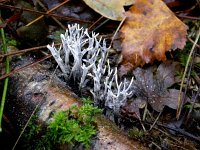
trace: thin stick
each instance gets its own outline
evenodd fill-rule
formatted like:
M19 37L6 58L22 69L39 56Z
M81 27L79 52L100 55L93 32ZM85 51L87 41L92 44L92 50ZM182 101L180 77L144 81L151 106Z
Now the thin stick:
M191 75L194 62L194 58L196 53L196 50L194 50L194 52L192 54L189 68L188 70L189 70L187 74L187 78L185 79L187 79L185 87L183 96L182 97L182 104L186 103L185 102L185 100L188 88L190 83L190 79Z
M24 132L28 125L31 120L31 119L35 113L36 111L43 101L45 96L48 94L46 92L42 97L40 101L36 106L29 118L24 127L16 141L12 149L13 150L16 148L17 144L19 141ZM53 73L52 73L50 77L49 84L47 85L50 85L52 81L53 77L55 74L56 70L58 67L58 65Z
M126 16L125 16L120 23L118 27L113 36L109 47L111 47L115 37L118 32L120 28L124 22L126 18Z
M59 25L60 25L60 27L64 29L65 31L66 29L66 28L60 21L55 18L56 17L51 16L54 21ZM48 10L43 4L40 0L36 0L36 1L45 11L49 11Z
M195 97L192 98L192 106L191 106L186 118L186 122L188 122L189 119L195 104L198 97L200 93L200 88L198 88L198 90L195 96Z
M94 32L107 23L110 19L107 19L104 21L96 27L93 29L93 33ZM89 32L90 35L92 32Z
M20 139L28 125L33 116L40 105L43 99L40 100L40 101L36 106L28 120L25 125L17 139L12 149L13 150L14 150L18 143ZM44 96L43 95L43 97L44 97Z
M28 67L34 66L35 65L53 56L50 54L42 58L37 61L24 66L20 68L14 70L9 73L6 74L0 77L0 80L4 79L22 70Z
M52 9L46 12L46 14L48 14L62 6L70 0L67 0L65 1ZM32 21L25 26L29 26L39 20L45 16L43 15L41 15L41 16Z
M185 78L188 68L191 58L191 57L196 46L197 41L198 42L200 35L200 28L199 30L196 37L195 42L193 45L188 58L187 61L184 72L182 79L180 88L178 98L178 105L176 114L176 118L179 119L181 112L181 108L183 104L182 99L182 95L183 85Z
M83 20L75 18L63 16L61 16L54 14L50 14L52 13L47 14L44 12L34 10L26 8L17 7L15 6L5 5L0 3L0 8L7 8L16 10L17 9L24 11L32 12L38 14L40 14L46 16L52 16L58 18L58 19L67 20L75 21L81 23L85 23L92 24L92 22L90 21Z
M0 111L0 132L2 132L2 123L3 113L6 97L8 88L8 84L9 78L6 78L4 82L4 86L3 91L1 102ZM7 53L7 47L5 37L4 29L2 27L0 30L1 31L1 35L3 44L3 49L4 53ZM6 71L5 71L7 75L10 71L10 68L9 59L7 56L6 61ZM1 23L1 19L0 21Z
M161 111L154 122L151 126L149 130L149 131L152 130L152 129L155 125L160 117L160 116L162 113L162 111Z
M29 52L32 51L39 50L47 48L47 47L45 44L44 46L40 46L26 49L20 50L16 52L11 52L6 54L0 55L0 59L1 58L8 56L17 55L23 53ZM53 45L57 46L60 46L62 44L60 43L56 44Z
M90 31L95 24L100 21L103 17L102 15L101 17L94 22L88 29Z
M177 15L175 16L188 19L195 20L200 20L200 18L199 17L187 16L181 15Z
M194 44L196 43L189 37L187 37L190 42ZM196 47L200 48L200 46L197 42L196 45Z

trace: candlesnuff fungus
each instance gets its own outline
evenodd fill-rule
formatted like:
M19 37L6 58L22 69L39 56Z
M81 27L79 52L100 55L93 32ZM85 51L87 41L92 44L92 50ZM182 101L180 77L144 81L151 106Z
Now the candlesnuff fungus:
M58 49L52 43L51 47L49 44L47 47L51 52L53 56L64 75L67 80L72 78L79 83L79 90L87 86L87 83L92 81L93 85L90 91L93 95L94 101L95 104L99 104L100 101L104 101L105 105L114 110L116 113L119 112L119 108L126 103L127 98L132 96L133 92L131 88L133 81L133 79L130 81L125 78L123 82L119 82L117 75L117 68L112 69L109 64L109 60L107 58L109 48L106 47L106 41L101 38L97 38L99 35L93 32L90 36L87 29L84 29L77 24L72 25L68 25L68 29L65 34L61 34L61 38L62 44Z

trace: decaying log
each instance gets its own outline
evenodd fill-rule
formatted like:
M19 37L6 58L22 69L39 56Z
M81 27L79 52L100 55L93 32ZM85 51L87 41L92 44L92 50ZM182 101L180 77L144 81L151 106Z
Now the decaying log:
M81 105L80 99L61 81L56 77L51 78L53 73L49 71L49 64L44 64L40 65L38 64L31 68L27 68L12 76L10 82L10 94L8 103L6 107L6 111L9 112L9 115L12 119L12 123L18 126L19 131L25 124L30 116L37 105L39 105L38 111L39 115L39 119L46 124L52 116L53 112L56 112L61 110L65 110L69 109L73 105ZM98 134L96 139L93 143L93 150L105 150L107 149L112 150L132 150L139 149L141 150L148 149L139 142L129 138L112 122L107 119L101 114L97 119Z

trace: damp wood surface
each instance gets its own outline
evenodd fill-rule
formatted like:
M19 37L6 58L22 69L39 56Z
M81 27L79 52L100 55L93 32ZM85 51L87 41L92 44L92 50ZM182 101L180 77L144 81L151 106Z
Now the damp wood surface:
M11 82L12 92L9 96L13 98L9 100L9 104L7 105L7 109L12 110L9 113L9 117L15 118L16 122L14 122L14 125L23 127L27 121L37 104L41 102L38 110L39 114L39 119L42 123L46 124L52 116L52 113L63 110L68 110L71 106L76 105L80 106L82 104L79 97L74 94L68 87L63 84L61 80L55 77L51 78L52 72L47 71L48 65L42 65L38 64L31 68L28 68L16 74L11 77ZM114 150L132 150L139 149L144 150L149 149L138 141L128 138L128 136L111 121L102 115L98 115L97 120L97 126L98 130L97 139L93 143L92 149L97 150L107 150L105 149Z

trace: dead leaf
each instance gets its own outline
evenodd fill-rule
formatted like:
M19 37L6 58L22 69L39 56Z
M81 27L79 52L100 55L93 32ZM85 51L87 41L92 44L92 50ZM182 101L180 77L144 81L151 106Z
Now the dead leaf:
M187 26L177 18L161 0L135 0L135 2L128 12L125 13L126 19L124 24L120 31L121 31L122 45L122 51L123 59L122 63L120 67L120 76L125 74L132 69L138 66L142 66L146 63L152 63L156 60L162 61L166 61L165 52L179 48L182 49L186 43Z
M148 68L149 69L136 68L133 72L135 79L133 84L133 90L137 98L133 100L130 104L126 105L125 105L124 109L126 109L128 114L133 114L133 112L138 115L140 106L144 104L144 102L146 102L150 104L155 111L161 112L165 106L167 106L173 109L176 109L178 104L177 100L178 98L179 90L175 89L167 89L170 87L175 83L176 83L175 76L175 72L179 65L175 62L172 62L168 61L164 64L160 64L156 71L153 70L155 70L153 66ZM188 96L186 101L190 101L189 100Z
M11 2L9 0L0 0L0 3L4 3Z
M168 61L167 62L160 64L158 68L157 69L156 79L157 81L161 81L162 82L164 87L162 88L168 88L173 85L176 82L175 79L176 81L175 77L177 70L180 69L180 65L176 62Z
M132 0L109 0L109 2L106 0L83 0L88 6L97 12L105 17L110 19L113 20L121 21L123 18L123 14L125 11L123 6L129 4L133 3L132 2Z
M131 118L137 118L141 120L140 115L140 110L138 110L144 108L147 103L146 101L140 98L137 98L129 104L126 105L122 108L121 113L124 117Z
M158 112L161 112L163 110L164 106L167 106L173 109L176 109L178 105L177 100L179 94L179 90L174 89L170 89L166 91L164 95L156 95L156 97L153 97L148 99L148 103L152 106L152 108Z
M68 2L65 5L61 6L52 13L59 16L70 18L69 19L80 21L80 20L85 21L94 21L95 17L95 12L92 11L94 10L89 9L85 3L81 1L72 0ZM56 7L66 0L60 1L62 0L46 0L42 2L45 4L43 5L47 6L47 9L50 10Z
M3 22L5 23L0 24L0 28L4 28L10 23L17 21L20 17L22 13L22 11L18 12L20 13L17 13L9 18L7 19L5 19L7 20Z
M135 0L125 0L124 6L128 6L134 4Z

